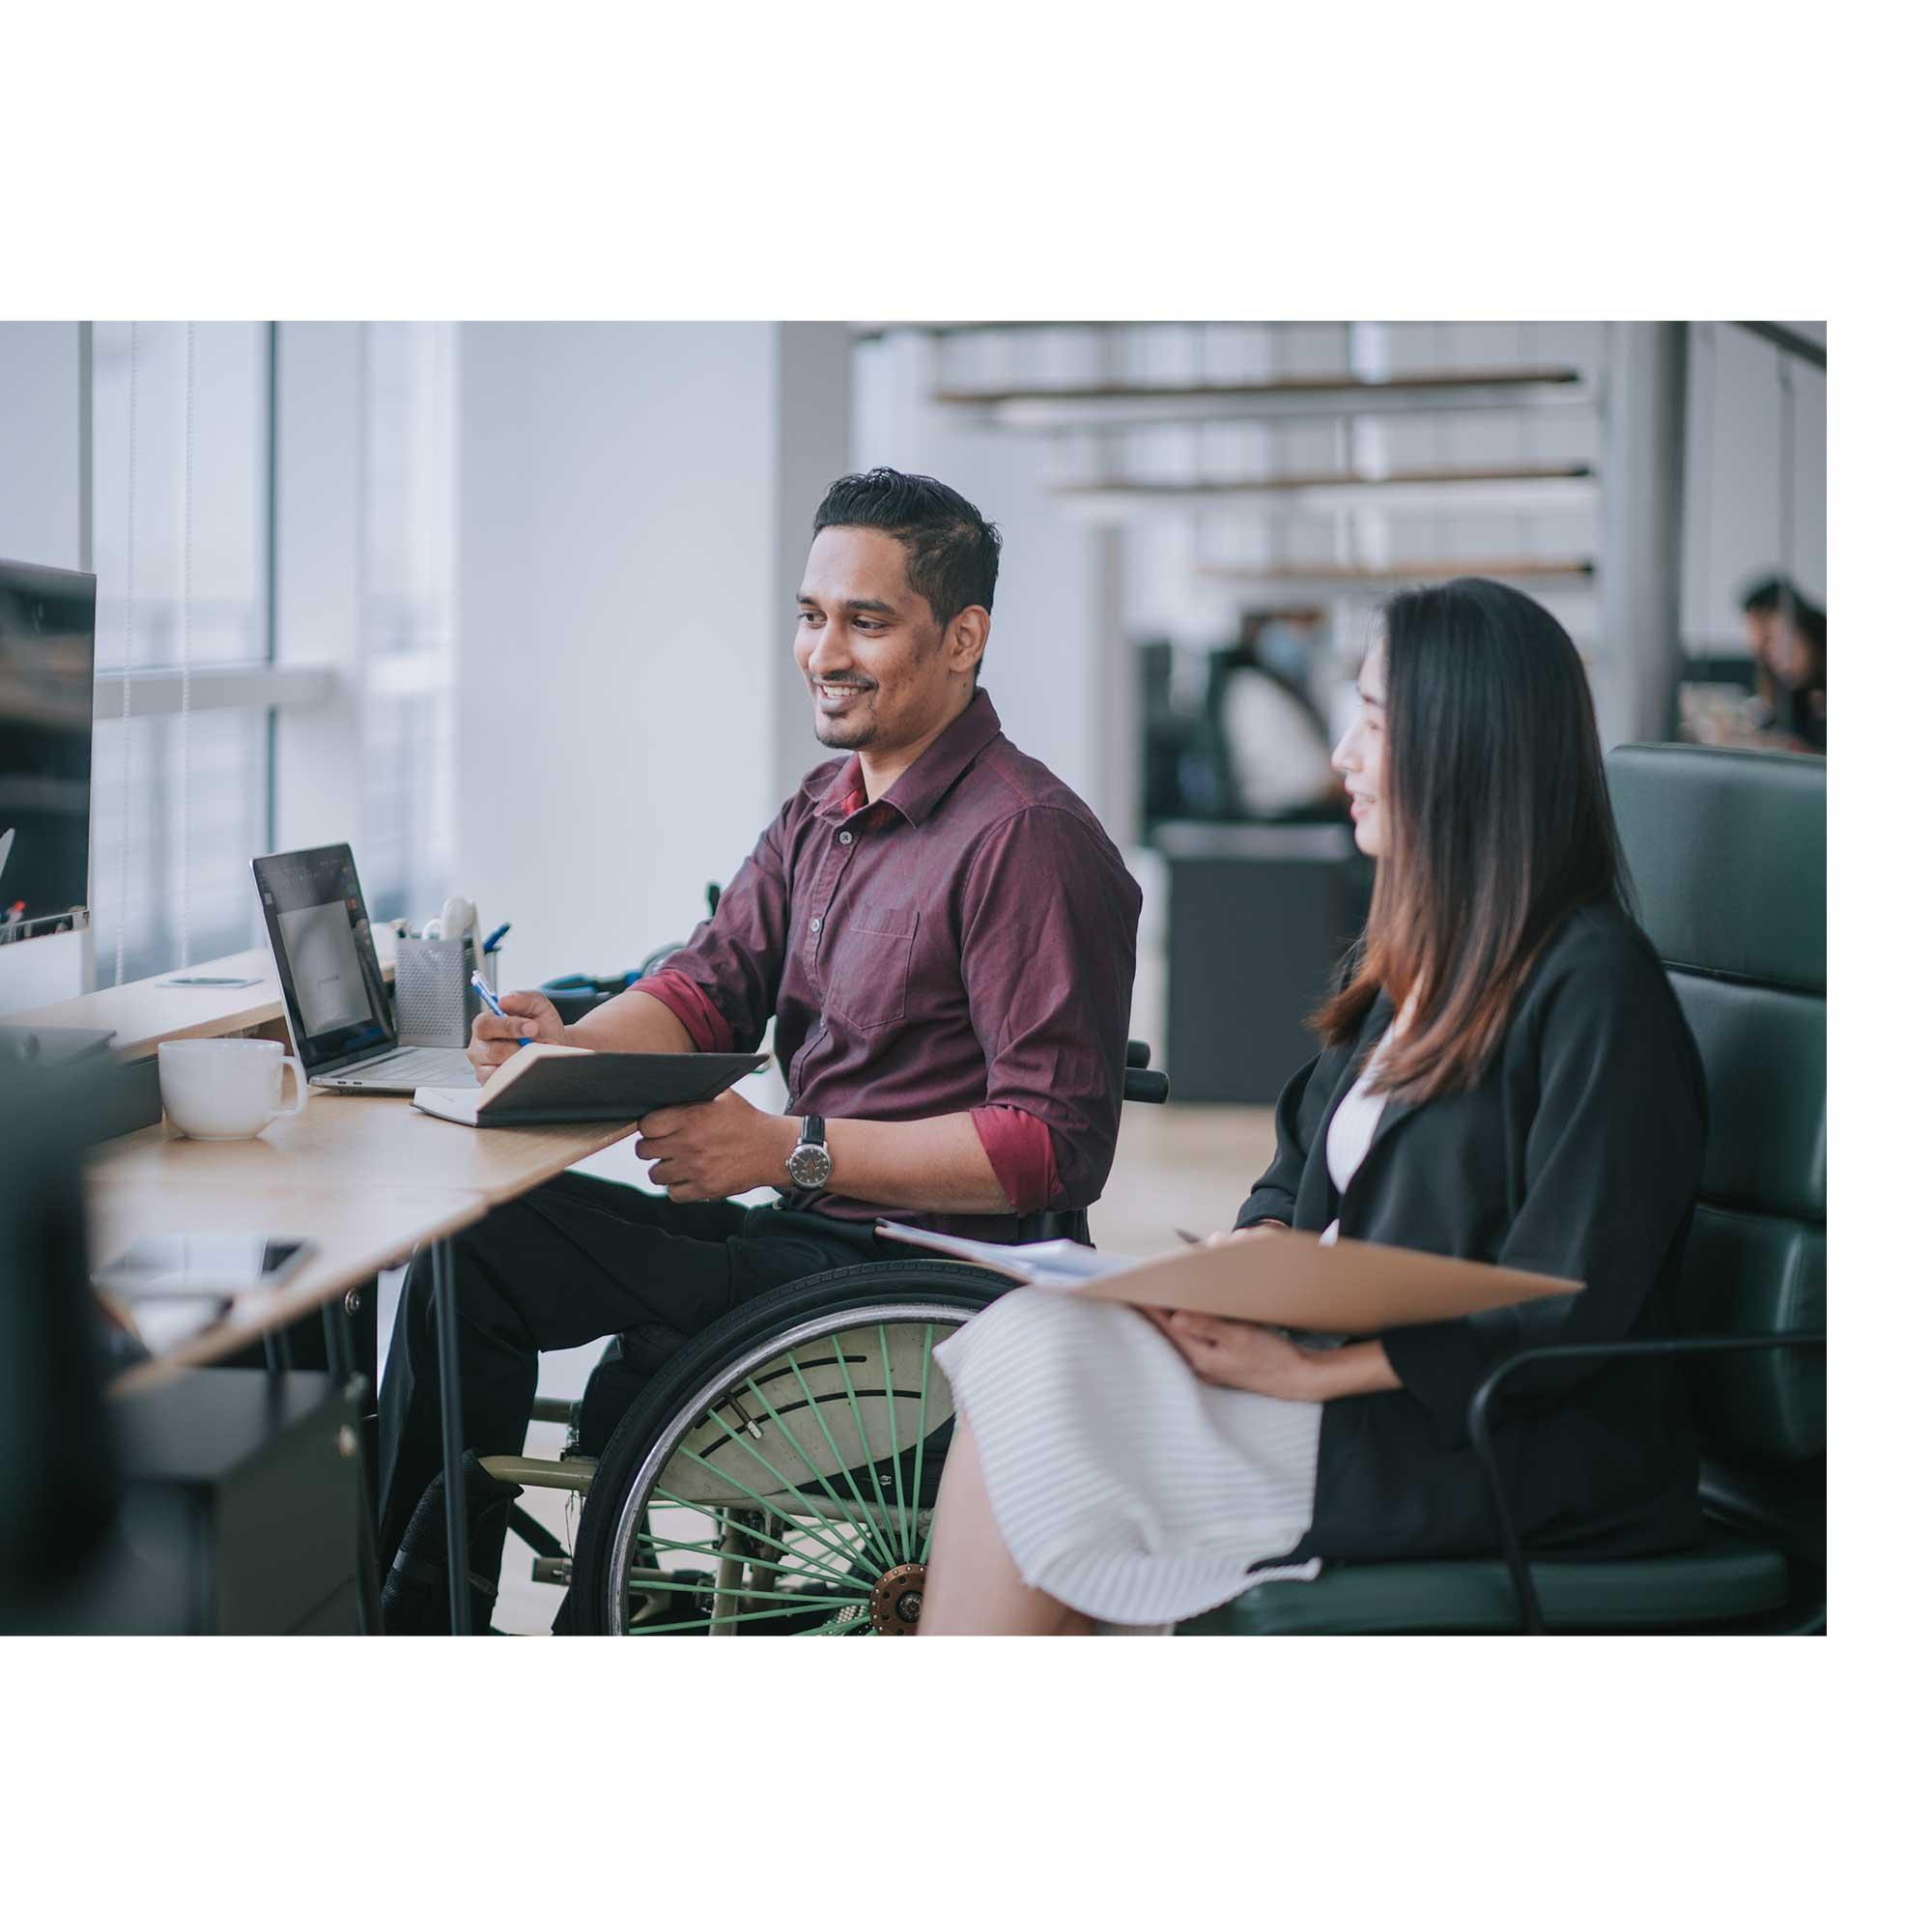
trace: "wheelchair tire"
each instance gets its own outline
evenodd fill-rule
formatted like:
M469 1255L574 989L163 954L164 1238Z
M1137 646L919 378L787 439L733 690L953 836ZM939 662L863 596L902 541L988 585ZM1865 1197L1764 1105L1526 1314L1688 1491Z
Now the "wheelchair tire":
M926 1524L951 1429L951 1397L929 1358L934 1344L1013 1285L1004 1277L959 1263L916 1260L855 1264L809 1277L748 1302L684 1347L634 1400L600 1459L581 1521L563 1627L579 1634L908 1634L917 1620Z

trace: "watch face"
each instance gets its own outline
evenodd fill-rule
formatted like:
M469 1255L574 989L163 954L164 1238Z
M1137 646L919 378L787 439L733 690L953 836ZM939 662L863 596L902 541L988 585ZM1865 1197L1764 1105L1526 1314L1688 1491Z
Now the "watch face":
M795 1183L804 1188L823 1187L831 1178L832 1162L829 1149L817 1144L800 1144L789 1155L786 1162L788 1173Z

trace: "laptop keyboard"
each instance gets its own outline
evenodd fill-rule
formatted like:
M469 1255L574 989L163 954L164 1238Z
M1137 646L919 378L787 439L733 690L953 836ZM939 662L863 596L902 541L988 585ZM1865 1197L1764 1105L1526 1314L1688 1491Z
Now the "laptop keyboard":
M456 1049L411 1048L402 1050L352 1070L360 1077L377 1076L390 1083L412 1082L420 1085L456 1079L472 1071L466 1056Z

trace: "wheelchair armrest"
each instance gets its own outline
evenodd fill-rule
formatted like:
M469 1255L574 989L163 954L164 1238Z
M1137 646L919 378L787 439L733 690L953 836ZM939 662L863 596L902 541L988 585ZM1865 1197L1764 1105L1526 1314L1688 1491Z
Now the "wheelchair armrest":
M1145 1069L1151 1065L1151 1046L1145 1041L1130 1039L1126 1045L1125 1065L1128 1069Z
M1633 1359L1752 1351L1782 1348L1825 1348L1826 1336L1823 1330L1802 1330L1786 1334L1717 1335L1663 1337L1631 1341L1548 1345L1525 1349L1500 1362L1485 1378L1471 1398L1468 1410L1468 1433L1490 1490L1503 1553L1518 1597L1524 1634L1545 1634L1540 1605L1511 1515L1492 1435L1491 1408L1503 1382L1523 1368L1540 1362Z
M1165 1104L1170 1094L1170 1081L1166 1073L1151 1070L1131 1069L1125 1073L1123 1094L1125 1100L1156 1105Z

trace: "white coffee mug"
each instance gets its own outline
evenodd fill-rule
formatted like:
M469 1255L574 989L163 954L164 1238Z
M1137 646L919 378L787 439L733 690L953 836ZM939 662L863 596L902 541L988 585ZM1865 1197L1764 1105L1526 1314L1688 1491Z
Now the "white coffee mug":
M256 1136L273 1120L300 1113L309 1090L299 1062L273 1041L251 1039L189 1039L161 1042L158 1049L161 1099L167 1119L183 1134L199 1140L237 1140ZM295 1099L291 1105L279 1105L284 1067L295 1074Z

